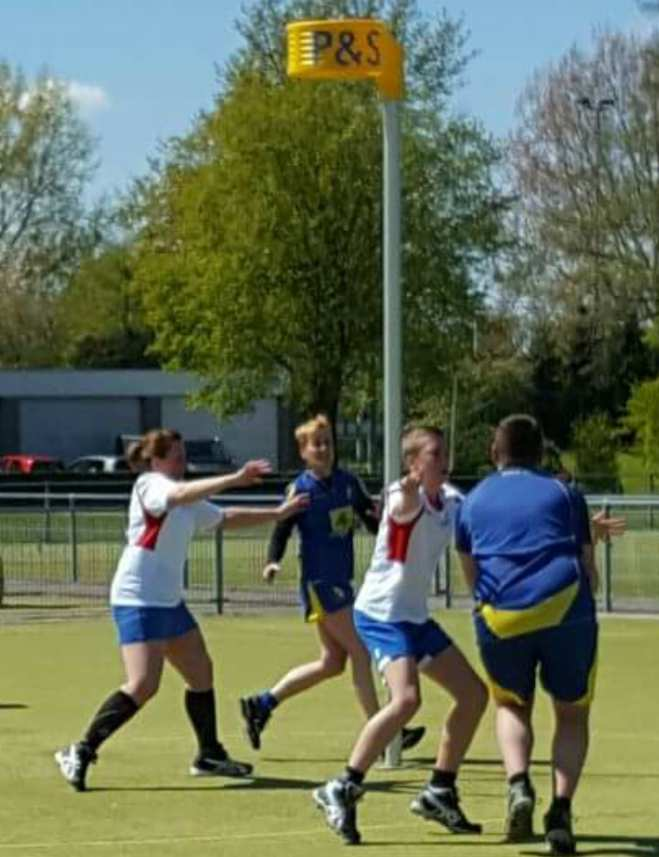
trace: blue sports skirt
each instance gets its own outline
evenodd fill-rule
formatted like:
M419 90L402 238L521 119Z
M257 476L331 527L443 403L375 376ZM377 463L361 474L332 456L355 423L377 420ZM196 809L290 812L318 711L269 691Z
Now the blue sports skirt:
M119 605L112 607L112 615L117 629L119 641L121 645L154 640L165 640L180 636L199 626L185 604L182 600L176 607L123 606Z

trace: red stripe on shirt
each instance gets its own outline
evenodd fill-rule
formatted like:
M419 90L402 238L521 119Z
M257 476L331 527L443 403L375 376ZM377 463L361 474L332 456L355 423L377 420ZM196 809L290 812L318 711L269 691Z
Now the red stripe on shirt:
M405 562L413 529L423 513L422 508L415 518L407 522L401 523L389 518L388 544L388 559L391 561Z
M145 528L137 540L136 545L147 550L155 550L158 538L166 517L166 513L159 517L155 517L143 509L145 521Z

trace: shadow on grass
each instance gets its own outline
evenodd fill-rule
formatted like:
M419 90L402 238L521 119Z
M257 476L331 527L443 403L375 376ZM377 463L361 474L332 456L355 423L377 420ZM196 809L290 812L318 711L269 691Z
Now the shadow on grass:
M499 768L503 768L503 764L500 758L474 758L468 757L461 763L464 765L495 766ZM532 759L532 766L551 766L551 761L548 759L542 759L540 760Z
M0 703L0 710L21 710L29 708L26 704L19 703Z
M46 612L55 611L68 611L85 609L90 611L97 611L99 615L108 610L106 605L93 604L89 604L82 602L61 602L54 603L32 602L8 603L4 602L0 607L1 611L42 611Z
M577 853L581 855L614 855L622 857L638 857L659 855L659 837L600 835L585 835L577 835ZM541 850L522 850L518 853L525 855L546 855L546 848Z
M286 789L311 790L323 784L324 780L320 779L313 780L272 777L256 777L252 780L247 781L235 780L224 787L233 790L241 789L274 790ZM405 781L368 782L368 792L386 792L403 793L407 791L417 791L418 788Z
M418 848L426 847L435 849L439 846L458 846L464 848L469 848L481 846L485 846L491 848L498 844L492 837L485 838L476 838L472 835L461 835L457 836L447 832L441 840L435 838L415 841L405 840L393 841L395 840L380 840L374 841L362 840L360 848L371 846L383 847L384 846L402 846ZM541 853L546 857L546 851ZM367 830L364 835L369 835Z

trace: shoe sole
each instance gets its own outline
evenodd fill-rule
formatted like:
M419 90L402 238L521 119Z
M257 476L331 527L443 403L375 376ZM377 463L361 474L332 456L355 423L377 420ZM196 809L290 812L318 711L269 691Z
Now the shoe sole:
M251 778L253 775L253 770L248 771L241 773L237 772L219 771L209 771L192 766L189 769L189 775L196 777L225 777L235 779L242 779Z
M439 824L450 832L456 835L476 835L482 833L482 825L478 824L474 824L472 828L459 828L440 818L438 816L427 810L421 805L413 803L409 806L411 812L427 821L431 821Z
M531 841L533 840L533 821L534 803L530 798L519 801L510 813L506 822L505 841L509 843L517 843Z
M566 831L560 829L556 829L551 831L547 832L545 838L549 854L554 855L572 855L576 854L576 844L573 837Z
M423 738L426 732L426 727L417 727L412 729L407 730L401 742L401 750L406 751L411 749L418 745Z
M242 699L240 701L240 708L242 717L244 721L246 734L251 747L255 750L259 750L261 746L260 733L252 727L246 700Z
M314 789L312 792L312 797L317 809L323 813L327 827L336 835L342 839L346 845L357 845L361 843L361 835L356 829L353 834L349 834L336 828L330 824L327 818L326 813L327 804L318 793L320 789Z

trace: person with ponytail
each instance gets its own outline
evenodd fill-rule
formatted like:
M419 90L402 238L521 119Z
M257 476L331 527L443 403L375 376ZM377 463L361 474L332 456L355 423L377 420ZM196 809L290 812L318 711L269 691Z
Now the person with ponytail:
M125 672L125 682L102 703L81 740L58 751L54 756L63 778L78 791L85 791L88 766L97 760L98 749L110 736L131 719L158 691L165 661L175 668L186 682L185 707L197 740L198 750L189 771L194 776L249 777L253 766L232 759L218 738L212 662L199 627L183 600L183 571L189 545L196 531L246 526L284 519L306 507L307 497L299 495L274 508L218 507L208 499L222 491L256 485L272 470L266 460L249 461L235 473L183 482L186 466L185 446L180 433L165 428L147 432L128 452L129 466L139 473L131 495L126 543L112 582L110 600Z

